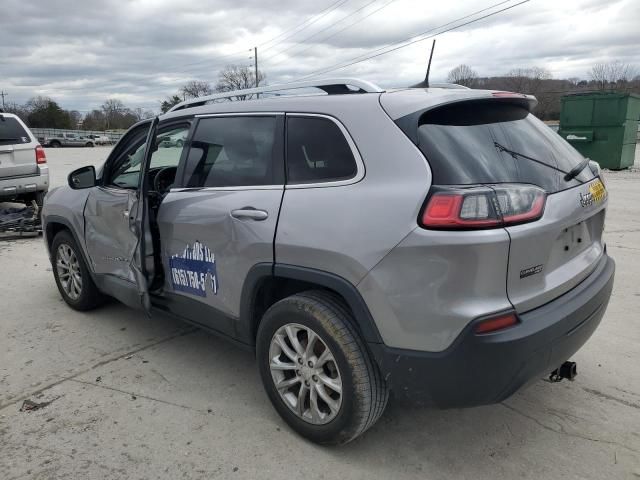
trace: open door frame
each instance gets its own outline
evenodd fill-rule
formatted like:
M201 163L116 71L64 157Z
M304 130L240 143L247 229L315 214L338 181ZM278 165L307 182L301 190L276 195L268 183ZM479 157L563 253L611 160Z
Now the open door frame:
M146 235L149 228L149 181L147 173L149 168L151 158L155 150L155 139L158 127L159 119L157 116L152 122L147 135L144 157L142 162L138 188L135 203L132 207L129 219L131 231L136 236L135 250L131 256L131 269L134 273L141 305L145 312L150 315L151 306L148 287L150 280L150 276L155 272L149 272L147 266L146 258L147 248Z

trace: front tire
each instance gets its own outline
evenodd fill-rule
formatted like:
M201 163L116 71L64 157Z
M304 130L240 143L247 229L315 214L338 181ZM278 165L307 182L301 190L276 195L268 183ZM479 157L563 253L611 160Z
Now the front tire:
M62 230L54 237L51 248L53 258L52 265L56 283L63 300L72 308L79 311L92 310L103 303L104 297L98 289L92 279L81 252L72 235L67 231Z
M299 435L321 444L344 444L359 436L375 423L384 411L388 398L388 388L355 328L352 316L339 297L325 291L308 291L285 298L269 308L262 319L257 336L257 356L261 377L266 391L277 412Z

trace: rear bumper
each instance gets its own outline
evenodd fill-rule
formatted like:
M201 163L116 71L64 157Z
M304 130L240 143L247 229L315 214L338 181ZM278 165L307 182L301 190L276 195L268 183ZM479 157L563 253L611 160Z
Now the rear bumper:
M443 408L474 406L500 402L528 383L547 374L567 360L588 340L599 324L606 309L613 287L615 262L605 254L594 272L577 287L547 304L520 315L521 324L494 334L476 335L472 331L474 322L466 327L453 344L443 352L424 352L390 348L380 344L368 344L395 396L407 399L414 403L434 405Z
M38 192L44 192L48 191L49 185L49 171L46 165L38 166L38 173L28 175L24 175L12 177L0 177L0 198L5 199L14 198L26 194Z

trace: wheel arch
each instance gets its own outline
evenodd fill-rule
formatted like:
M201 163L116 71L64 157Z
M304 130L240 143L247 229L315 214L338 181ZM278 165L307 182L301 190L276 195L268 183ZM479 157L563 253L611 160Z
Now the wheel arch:
M345 279L337 275L316 269L285 264L260 263L253 266L245 279L241 295L240 315L237 334L241 340L251 345L255 345L256 334L263 314L272 305L281 299L299 292L312 289L320 289L332 292L342 299L353 315L358 330L365 342L370 343L382 343L382 339L371 314L365 302L355 286Z
M61 231L65 230L70 233L79 249L88 270L95 281L95 275L91 267L91 264L85 251L83 244L78 237L69 220L63 217L55 215L49 215L46 219L46 224L44 228L45 239L49 253L50 260L53 261L53 253L51 249L55 236Z

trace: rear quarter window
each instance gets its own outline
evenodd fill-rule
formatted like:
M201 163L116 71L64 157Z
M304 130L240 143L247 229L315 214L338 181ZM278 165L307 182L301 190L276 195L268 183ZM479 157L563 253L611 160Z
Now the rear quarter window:
M299 184L338 181L353 178L357 172L357 165L350 146L338 125L328 118L319 117L289 116L287 120L287 153L286 157L287 169L287 184Z
M433 173L434 185L454 185L496 183L527 183L539 186L551 194L593 179L593 173L586 167L574 180L564 181L564 174L583 161L583 157L557 134L522 106L483 100L462 102L428 111L418 118L418 146L429 162ZM533 161L501 150L500 146L537 160Z
M19 122L15 118L6 116L0 115L0 143L1 145L29 143L31 141L29 135Z

